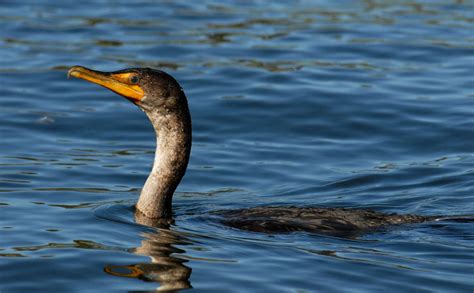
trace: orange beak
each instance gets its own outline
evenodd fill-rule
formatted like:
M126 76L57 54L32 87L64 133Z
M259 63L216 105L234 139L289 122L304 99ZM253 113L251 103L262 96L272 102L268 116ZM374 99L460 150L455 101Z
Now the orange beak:
M93 70L80 66L75 66L70 68L68 72L68 77L72 76L78 78L83 79L88 81L102 86L118 94L123 96L128 99L132 100L134 102L139 101L143 98L145 94L143 89L137 84L131 82L133 76L138 74L134 72L126 72L116 73L102 72Z

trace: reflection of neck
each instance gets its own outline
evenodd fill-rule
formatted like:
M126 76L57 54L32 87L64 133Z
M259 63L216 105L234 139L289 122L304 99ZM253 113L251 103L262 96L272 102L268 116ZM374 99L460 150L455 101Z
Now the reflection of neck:
M143 264L139 265L140 272L150 280L159 282L160 286L157 291L177 290L181 289L192 288L189 280L192 270L192 269L183 264L187 261L173 255L184 253L184 251L173 246L179 244L185 239L180 239L180 236L169 230L162 229L157 233L146 233L140 247L136 248L135 253L142 255L149 256L152 260L152 264Z
M175 190L185 173L190 154L192 133L190 116L186 102L180 107L181 111L173 113L163 110L147 111L146 113L154 127L157 138L157 145L154 163L152 170L143 188L136 206L137 210L147 217L154 218L171 218L172 214L172 197Z
M115 276L126 277L131 277L147 281L159 282L160 284L156 291L164 291L179 290L188 288L192 288L189 279L192 272L191 268L185 265L186 261L178 256L186 252L174 245L183 245L187 243L187 239L183 238L178 233L168 230L163 226L159 225L157 231L153 233L146 233L142 234L143 238L141 245L132 251L137 254L151 257L152 263L140 263L123 266L113 266L109 265L104 268L105 272Z

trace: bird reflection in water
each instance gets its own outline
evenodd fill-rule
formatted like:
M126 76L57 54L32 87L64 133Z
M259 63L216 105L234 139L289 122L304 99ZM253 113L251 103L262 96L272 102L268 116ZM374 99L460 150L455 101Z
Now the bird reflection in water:
M156 227L156 231L143 233L143 239L140 246L129 250L136 254L151 257L151 263L141 263L126 265L108 265L103 269L108 274L121 277L135 278L149 282L156 282L160 283L156 290L159 291L171 291L183 289L192 288L189 280L192 269L184 264L188 261L178 256L186 252L175 245L184 245L189 244L185 237L169 229L170 225L169 221L159 221L159 219L152 219L135 215L135 221L139 224Z

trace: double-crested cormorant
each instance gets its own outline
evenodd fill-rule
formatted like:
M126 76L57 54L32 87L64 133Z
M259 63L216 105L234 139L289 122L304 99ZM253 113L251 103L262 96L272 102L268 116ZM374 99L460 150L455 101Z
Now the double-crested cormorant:
M157 139L157 146L153 168L142 190L136 206L136 216L163 221L169 221L172 217L172 197L175 190L185 173L189 159L192 141L191 117L189 112L187 99L181 87L175 79L163 71L147 68L135 68L112 72L102 72L88 69L81 66L74 66L68 71L68 75L95 83L109 89L126 98L144 111L153 125ZM223 223L233 227L252 231L271 232L305 231L347 237L354 236L380 228L391 225L422 222L439 218L432 216L386 214L368 210L337 208L262 207L261 207L255 208L215 212Z

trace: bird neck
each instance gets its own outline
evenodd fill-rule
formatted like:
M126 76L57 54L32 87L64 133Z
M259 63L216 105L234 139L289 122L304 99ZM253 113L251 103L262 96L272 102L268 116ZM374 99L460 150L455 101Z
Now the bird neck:
M191 120L188 108L186 103L181 111L174 113L156 111L146 112L155 130L157 138L157 143L155 157L153 167L142 190L136 206L137 211L147 217L152 218L172 218L172 198L175 190L185 173L188 164L191 147L192 130L191 125Z

